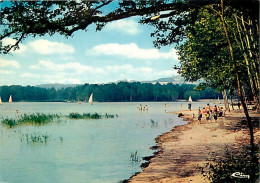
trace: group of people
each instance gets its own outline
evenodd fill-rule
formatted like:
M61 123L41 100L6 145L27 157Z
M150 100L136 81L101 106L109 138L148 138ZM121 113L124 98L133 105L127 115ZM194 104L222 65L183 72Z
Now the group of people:
M148 111L148 106L146 104L144 107L140 104L139 108L138 106L139 111Z
M211 109L209 104L206 104L208 105L201 110L199 106L198 113L198 121L200 124L204 113L206 117L207 122L208 121L211 120L211 123L213 118L214 118L215 122L217 122L217 118L223 116L224 116L224 112L222 107L217 107L216 105L212 108L214 109Z

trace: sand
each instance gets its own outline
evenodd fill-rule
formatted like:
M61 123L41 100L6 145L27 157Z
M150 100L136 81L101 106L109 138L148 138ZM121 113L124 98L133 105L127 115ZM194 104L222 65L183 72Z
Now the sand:
M147 182L152 183L187 183L185 182L199 183L210 182L202 176L199 169L195 167L204 166L209 161L206 159L212 157L212 153L220 157L224 155L227 148L234 152L245 144L249 144L249 131L245 123L239 123L245 119L242 110L235 110L230 113L226 113L225 117L219 117L217 123L213 121L207 121L203 115L202 124L199 124L197 118L197 111L180 111L184 114L183 118L189 122L188 124L175 127L171 131L159 136L156 140L161 151L150 160L150 164L139 174L132 177L128 182L135 183ZM255 142L259 142L259 129L257 126L254 131L255 138ZM251 112L251 116L259 117L259 114L255 112ZM193 118L193 113L195 114L195 118Z

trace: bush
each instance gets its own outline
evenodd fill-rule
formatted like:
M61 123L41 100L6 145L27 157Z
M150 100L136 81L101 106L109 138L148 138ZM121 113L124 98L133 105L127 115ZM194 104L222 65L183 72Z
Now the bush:
M232 155L227 149L224 157L220 159L213 157L213 163L207 162L209 163L206 163L205 167L199 167L200 170L203 175L204 176L212 182L221 183L254 183L259 176L259 171L258 162L259 158L256 153L251 153L250 150L244 149L242 152L236 155ZM249 179L243 178L236 178L231 176L231 175L236 172L240 172L244 174L245 175L249 175L250 177Z

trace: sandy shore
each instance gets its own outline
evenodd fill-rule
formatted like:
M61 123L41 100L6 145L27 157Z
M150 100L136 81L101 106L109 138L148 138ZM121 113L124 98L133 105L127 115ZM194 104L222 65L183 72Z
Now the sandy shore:
M195 168L198 166L203 166L208 162L207 160L213 153L220 157L224 155L227 147L232 151L235 151L245 144L249 144L249 131L245 122L241 124L241 121L245 119L242 110L235 110L230 113L226 113L225 117L219 117L217 123L213 122L207 122L204 115L202 120L202 124L199 124L197 118L197 111L181 111L184 115L183 118L189 122L188 124L176 127L169 132L159 136L156 140L158 144L160 151L156 156L151 159L148 167L144 168L142 172L132 177L128 182L135 183L145 182L154 183L184 183L188 182L199 183L210 182L202 176L199 169ZM255 141L259 143L259 129L255 127ZM259 114L255 112L251 112L251 116L259 117ZM194 112L195 118L192 117ZM176 114L181 113L180 112L175 112Z

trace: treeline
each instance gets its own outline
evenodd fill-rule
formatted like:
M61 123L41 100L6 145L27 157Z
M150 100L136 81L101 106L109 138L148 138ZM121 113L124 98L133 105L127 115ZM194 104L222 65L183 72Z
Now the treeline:
M13 101L17 102L22 101L87 101L91 93L95 94L94 95L94 101L103 102L114 102L137 101L175 101L181 99L187 99L191 95L193 100L195 101L199 99L215 99L219 97L222 98L221 94L212 89L208 88L202 91L195 90L194 87L197 85L185 84L179 85L170 83L166 85L146 83L135 82L133 83L124 82L120 82L116 84L115 83L98 85L99 84L86 84L75 87L70 87L64 88L57 90L53 88L49 89L31 86L22 86L18 85L6 86L0 86L0 95L3 102L8 101L10 95L12 95Z

